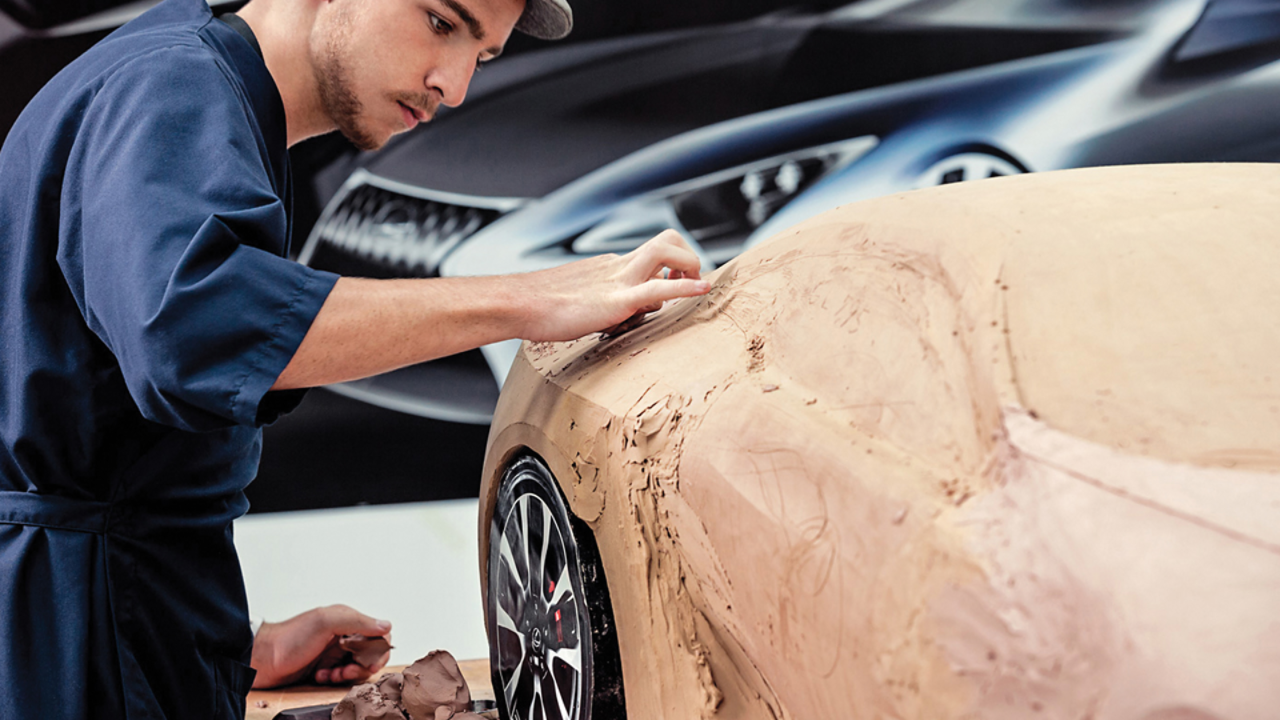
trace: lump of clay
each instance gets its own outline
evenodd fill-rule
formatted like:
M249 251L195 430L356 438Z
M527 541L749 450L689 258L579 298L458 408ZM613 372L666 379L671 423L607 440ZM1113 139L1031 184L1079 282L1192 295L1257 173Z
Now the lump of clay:
M455 659L448 651L436 650L416 662L404 671L401 703L411 720L440 720L454 717L469 710L471 701L470 692ZM443 708L447 711L442 717L438 711Z
M379 686L371 683L366 683L352 688L348 693L335 707L331 713L332 720L404 720L404 715L398 704L379 691Z
M374 665L393 647L387 638L381 636L369 637L357 634L343 636L339 641L339 646L342 650L351 653L354 661L364 667L368 668Z
M377 690L389 701L397 704L401 703L403 682L404 680L402 673L386 673L376 681Z

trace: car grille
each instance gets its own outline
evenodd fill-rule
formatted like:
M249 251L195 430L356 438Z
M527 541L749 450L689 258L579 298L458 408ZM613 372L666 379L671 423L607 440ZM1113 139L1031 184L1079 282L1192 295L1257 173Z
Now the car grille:
M349 179L318 220L299 258L302 264L346 276L381 278L438 277L440 264L452 249L522 202L518 200L461 197L451 196L447 199L427 197L425 192L383 180L360 170Z

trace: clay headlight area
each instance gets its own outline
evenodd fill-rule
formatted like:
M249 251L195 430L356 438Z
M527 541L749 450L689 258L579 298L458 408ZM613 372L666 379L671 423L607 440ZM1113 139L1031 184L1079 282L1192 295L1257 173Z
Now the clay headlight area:
M1274 715L1274 688L1280 677L1280 443L1280 252L1280 165L1255 164L1119 167L1023 175L922 190L861 202L822 214L751 249L712 274L711 294L671 304L623 336L523 346L500 397L489 439L480 498L480 553L495 692L508 718L621 717L706 718L1262 718Z

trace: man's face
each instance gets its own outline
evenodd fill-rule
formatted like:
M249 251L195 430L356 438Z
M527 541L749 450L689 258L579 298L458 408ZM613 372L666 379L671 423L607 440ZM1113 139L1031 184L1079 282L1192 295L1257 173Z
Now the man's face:
M379 149L389 138L431 118L440 104L455 106L461 103L478 65L498 55L522 13L525 0L323 0L310 42L311 64L316 75L323 110L346 137L363 150Z

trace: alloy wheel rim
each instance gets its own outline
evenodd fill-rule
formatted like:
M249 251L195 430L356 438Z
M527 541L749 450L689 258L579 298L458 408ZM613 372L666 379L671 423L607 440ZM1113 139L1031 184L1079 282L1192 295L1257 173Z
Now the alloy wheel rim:
M567 720L580 717L582 700L582 631L586 618L580 590L575 585L570 568L576 560L565 541L569 529L560 527L551 508L538 496L527 492L516 499L503 521L496 577L497 660L502 692L512 720Z

